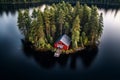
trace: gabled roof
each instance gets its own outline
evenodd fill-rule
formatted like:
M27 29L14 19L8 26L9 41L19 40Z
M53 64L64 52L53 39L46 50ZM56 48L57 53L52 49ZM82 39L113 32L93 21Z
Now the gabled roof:
M60 37L59 38L57 41L57 42L60 41L64 43L65 45L69 46L71 41L71 39L65 34Z

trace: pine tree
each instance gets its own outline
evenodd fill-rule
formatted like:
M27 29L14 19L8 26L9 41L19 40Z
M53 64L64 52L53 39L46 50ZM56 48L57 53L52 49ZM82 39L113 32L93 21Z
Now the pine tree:
M103 29L103 14L101 13L99 17L99 23L98 34L99 38L101 36Z
M55 18L55 9L51 8L50 9L50 23L51 29L50 30L52 39L53 38L55 38L56 29ZM53 42L52 40L51 42Z
M73 48L77 48L78 47L78 43L80 39L80 21L79 16L76 16L76 17L73 23L72 32L72 46Z
M83 47L88 44L88 37L87 37L85 32L82 32L81 37L81 41L82 47Z
M83 12L81 12L81 8L79 7L81 7L79 2L78 0L75 7L74 8L74 12L73 10L74 16L73 16L75 19L76 15L79 15Z
M58 14L58 18L57 18L59 26L60 35L64 34L63 33L63 26L65 18L65 14L62 9L60 9Z
M70 29L69 31L70 26L69 28L69 23L67 22L65 22L64 27L64 33L68 35L69 35Z
M19 10L18 13L18 21L17 21L19 29L20 29L23 34L25 34L25 30L26 32L25 27L25 20L23 14L21 10Z
M40 26L46 26L44 24L43 17L43 13L39 10L38 9L37 16L37 25Z
M35 8L34 7L32 14L32 18L34 18L34 20L37 16L37 12Z
M68 2L66 4L64 1L58 4L54 4L50 7L46 6L45 10L42 12L37 8L35 9L34 7L32 14L32 18L29 14L29 11L27 10L23 11L19 11L18 18L18 25L19 27L23 32L25 36L26 37L24 38L33 43L34 47L36 48L43 49L41 48L51 49L51 45L53 45L53 42L61 35L65 33L66 34L70 36L72 40L72 48L84 47L85 46L90 44L88 43L92 43L89 45L95 45L98 40L100 37L102 33L103 29L103 17L101 13L99 17L98 14L97 7L93 6L91 8L86 5L82 6L78 1L76 5L77 6L72 7Z
M33 20L31 24L31 26L28 33L28 40L33 43L33 45L34 43L36 47L36 44L35 44L38 40L37 39L36 33L37 35L36 30L38 29L37 26L37 21L35 20Z
M44 17L45 29L46 36L48 41L49 41L49 38L51 34L50 33L50 15L48 6L46 6L44 13Z
M89 24L90 33L89 36L89 40L91 41L91 45L95 45L97 37L97 32L99 27L99 23L98 19L99 21L98 16L97 7L93 6L92 7L91 14Z
M27 39L28 35L29 34L27 34L30 28L31 24L31 19L29 15L29 10L27 10L29 9L25 10L23 16L24 16L25 24L25 28L26 30L25 35Z
M83 7L83 9L82 14L83 14L81 18L81 25L83 29L82 30L84 30L84 28L87 26L85 26L89 21L91 13L91 9L85 4Z

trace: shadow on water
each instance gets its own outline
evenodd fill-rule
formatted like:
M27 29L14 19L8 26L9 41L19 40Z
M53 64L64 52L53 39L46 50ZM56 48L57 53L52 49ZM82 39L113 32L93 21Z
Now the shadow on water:
M50 51L43 52L39 52L35 51L31 48L30 47L28 44L30 43L26 44L28 45L24 44L24 43L22 40L23 44L23 49L25 53L26 56L29 57L33 57L36 62L41 66L48 69L54 67L56 63L58 63L62 66L60 67L65 67L66 63L67 65L68 57L70 55L66 55L64 54L59 57L60 58L55 58L54 55L54 53Z
M98 47L97 46L93 48L87 47L86 48L86 49L79 52L77 52L74 54L70 54L71 58L71 64L70 65L71 69L76 69L77 59L81 58L79 59L81 59L83 64L85 68L89 68L97 55L98 51Z
M98 47L96 47L92 48L88 47L84 50L80 52L74 53L76 54L71 54L67 55L65 54L61 54L59 58L54 57L54 53L50 51L44 52L39 52L35 51L31 48L30 47L27 43L26 45L22 40L23 46L23 50L24 52L27 57L33 57L36 62L42 67L48 69L52 68L57 64L58 64L62 67L66 67L67 64L69 60L70 60L70 65L68 66L72 69L76 69L76 67L77 61L75 61L79 58L82 60L83 64L85 67L86 68L90 67L90 66L94 60L98 52ZM70 57L71 59L69 59Z

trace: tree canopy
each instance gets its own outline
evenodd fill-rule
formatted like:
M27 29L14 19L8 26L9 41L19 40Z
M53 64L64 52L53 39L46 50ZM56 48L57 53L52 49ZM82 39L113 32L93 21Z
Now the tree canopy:
M103 28L103 20L102 13L100 14L98 14L98 10L96 6L94 6L90 7L85 4L86 5L80 5L80 4L78 1L75 6L72 6L70 3L66 2L63 1L63 2L57 4L53 4L49 6L47 4L43 12L38 8L34 8L32 14L33 15L30 15L28 10L19 11L18 20L18 26L25 36L25 40L30 41L35 47L36 48L43 48L50 49L53 45L53 43L57 40L60 35L66 34L71 38L72 42L72 49L74 48L83 47L89 45L95 45L98 40L99 42L99 39L101 36Z

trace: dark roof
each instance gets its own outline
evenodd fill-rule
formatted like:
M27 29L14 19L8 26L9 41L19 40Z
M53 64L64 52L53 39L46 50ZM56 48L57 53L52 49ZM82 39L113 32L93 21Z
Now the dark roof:
M60 41L64 43L65 45L69 46L71 41L71 39L65 34L60 37L59 38L57 41L57 42Z

